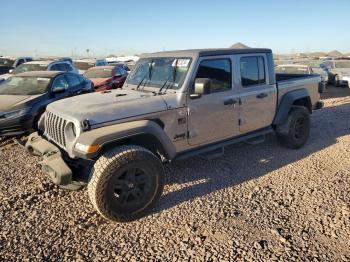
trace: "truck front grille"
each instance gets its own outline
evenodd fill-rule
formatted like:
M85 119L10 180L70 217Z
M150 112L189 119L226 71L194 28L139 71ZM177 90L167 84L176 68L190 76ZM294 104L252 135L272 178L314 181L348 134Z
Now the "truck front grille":
M67 123L67 120L64 119L52 113L53 112L46 111L45 122L45 134L52 140L61 147L66 148L66 142L64 130Z

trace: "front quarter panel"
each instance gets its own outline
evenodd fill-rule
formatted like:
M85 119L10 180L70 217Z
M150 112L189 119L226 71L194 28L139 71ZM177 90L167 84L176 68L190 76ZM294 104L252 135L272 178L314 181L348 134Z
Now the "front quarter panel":
M162 146L165 154L171 159L176 155L176 150L172 142L163 130L158 124L153 121L147 120L138 121L123 123L104 127L92 130L81 134L76 142L85 145L99 145L101 151L89 154L85 154L74 149L75 156L83 158L88 159L94 158L100 154L102 149L109 144L124 140L125 139L134 137L140 135L148 134L153 136L158 139Z

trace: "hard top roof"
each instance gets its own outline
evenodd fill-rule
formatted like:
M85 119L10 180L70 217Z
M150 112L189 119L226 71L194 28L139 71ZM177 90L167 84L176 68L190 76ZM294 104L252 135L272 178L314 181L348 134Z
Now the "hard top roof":
M196 49L186 50L168 51L142 54L141 56L142 58L153 57L190 57L195 58L193 57L212 56L224 55L239 54L264 53L272 53L271 49L259 48L253 48L237 49L227 48L223 48L221 49Z

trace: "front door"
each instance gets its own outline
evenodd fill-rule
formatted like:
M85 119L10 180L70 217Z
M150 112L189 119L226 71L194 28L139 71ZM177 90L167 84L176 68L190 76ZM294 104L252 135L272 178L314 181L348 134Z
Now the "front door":
M206 144L232 137L238 133L238 92L233 88L232 65L232 61L230 57L214 57L212 58L203 58L199 61L199 65L196 72L196 78L206 78L211 80L212 84L212 88L211 93L203 95L201 97L194 99L189 98L188 101L188 143L191 145L197 145ZM192 86L189 93L191 94Z
M238 61L240 70L240 113L239 111L240 133L242 134L257 130L271 125L275 116L277 96L276 84L269 84L266 56L263 54L255 54L253 55L246 55L238 57Z

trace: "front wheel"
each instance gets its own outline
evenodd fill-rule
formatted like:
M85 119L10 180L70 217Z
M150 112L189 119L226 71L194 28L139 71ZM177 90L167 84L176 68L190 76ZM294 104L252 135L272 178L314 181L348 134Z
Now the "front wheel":
M289 148L293 149L297 149L302 147L306 142L309 136L310 130L310 115L308 109L302 106L293 106L287 117L287 121L283 124L276 127L276 134L278 139L281 144Z
M145 215L157 201L161 196L164 186L164 170L161 161L150 151L142 147L130 145L131 146L121 146L106 152L97 160L91 172L91 178L88 187L88 193L91 201L96 210L105 218L112 221L130 221L141 217Z

